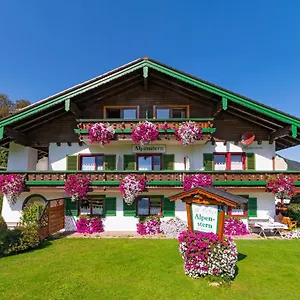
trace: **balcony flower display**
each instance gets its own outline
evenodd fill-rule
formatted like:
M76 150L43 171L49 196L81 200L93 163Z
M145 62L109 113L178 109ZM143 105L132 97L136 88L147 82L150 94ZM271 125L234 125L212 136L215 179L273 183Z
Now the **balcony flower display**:
M89 185L89 181L88 177L83 174L72 174L74 175L69 175L66 181L64 189L67 195L70 196L72 201L80 200L82 199L86 199L88 193Z
M95 143L99 143L103 146L104 146L110 143L111 139L113 139L115 132L114 128L113 127L108 124L110 123L105 124L100 122L96 122L98 123L95 123L89 127L89 133L88 138L90 142Z
M238 254L236 246L232 239L225 236L223 240L213 233L203 233L196 231L184 231L178 236L179 246L179 250L183 258L185 274L195 279L208 276L218 277L222 281L235 279L234 278L236 270L236 265L238 258Z
M200 140L202 136L202 127L198 126L195 122L191 121L187 121L189 122L183 122L179 127L175 129L175 134L180 143L184 145L188 145L193 143L197 140Z
M128 174L120 183L120 190L125 202L129 205L131 205L136 197L141 193L144 191L146 184L146 179L143 177L139 177L139 179L136 175L132 174Z
M188 190L197 187L205 187L211 185L212 185L212 179L210 175L208 174L203 174L199 173L201 174L196 174L186 175L184 178L183 182L183 186L184 190Z
M148 144L154 141L158 140L159 132L158 128L152 123L148 121L142 121L133 129L132 134L132 141L136 144L145 145L143 144Z
M141 222L137 223L137 233L141 235L153 235L161 233L160 226L161 225L160 218L158 217L147 217L145 221L144 222L140 221Z
M20 195L25 189L25 178L18 174L9 174L7 175L3 174L5 175L0 175L0 187L1 193L2 193L7 197L8 201L14 204L17 200Z
M229 236L244 235L250 234L250 233L247 229L246 225L240 220L236 218L228 218L230 219L225 219L224 226L224 234Z
M266 183L267 190L271 192L279 199L290 199L295 193L294 179L283 174L279 174L275 176L270 176L267 180L267 185Z
M177 216L166 221L161 222L160 229L162 233L168 237L173 238L178 238L179 234L182 232L187 230L187 223L179 218Z

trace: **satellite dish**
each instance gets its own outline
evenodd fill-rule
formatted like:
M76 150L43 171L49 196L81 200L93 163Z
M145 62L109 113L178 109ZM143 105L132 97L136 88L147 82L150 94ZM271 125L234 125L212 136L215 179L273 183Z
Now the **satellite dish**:
M246 132L242 135L241 139L241 143L246 146L251 144L255 139L255 134L252 132Z

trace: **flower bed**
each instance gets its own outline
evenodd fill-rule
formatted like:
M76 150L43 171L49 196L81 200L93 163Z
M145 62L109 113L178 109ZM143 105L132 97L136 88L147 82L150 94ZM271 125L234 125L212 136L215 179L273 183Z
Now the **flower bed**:
M146 184L146 179L143 177L139 177L133 174L128 174L120 183L120 190L124 200L128 205L131 205L136 197L141 193L144 191Z
M183 185L184 190L188 190L197 187L205 187L211 185L212 185L212 179L210 175L206 174L191 174L193 175L188 175L184 176Z
M70 196L72 201L84 199L87 197L89 186L89 181L88 177L83 174L75 174L73 175L69 175L66 181L64 190L68 196Z
M159 132L158 128L152 123L148 121L143 121L138 124L136 128L133 129L132 134L132 141L136 144L145 145L143 144L148 144L154 141L158 140Z
M107 123L108 124L106 124L98 122L89 127L89 132L88 139L93 143L99 143L103 146L109 144L112 139L113 139L115 132L114 128Z
M174 238L178 238L179 234L183 231L187 230L187 223L179 218L177 216L166 221L161 222L160 226L160 230L162 233L168 237Z
M222 280L231 280L234 278L236 270L236 263L238 259L238 254L236 246L232 239L225 237L223 241L216 235L212 233L203 233L196 231L184 231L178 236L179 246L179 250L183 258L185 274L193 278L197 278L209 276L214 276L218 277Z
M179 127L175 129L175 134L177 137L180 143L184 145L188 145L193 143L197 140L200 140L202 136L202 127L198 126L197 125L196 123L192 121L187 121L189 122L183 122Z
M1 193L2 193L7 197L8 201L14 204L17 200L20 195L25 189L25 180L21 175L17 174L7 174L9 175L2 174L4 175L0 175L0 187Z
M137 223L137 233L141 235L153 235L161 233L160 226L161 225L160 218L156 217L148 217L143 221L139 221L141 222Z
M283 174L280 174L275 176L271 176L268 178L266 186L268 190L274 194L277 198L282 199L291 198L295 193L294 179Z
M294 229L294 230L286 232L282 232L282 236L287 239L300 239L300 229Z
M227 235L231 236L242 235L246 235L251 233L247 230L247 229L246 225L240 220L236 218L228 218L230 219L225 219L224 226L224 234Z
M76 223L76 232L81 233L86 233L88 234L105 232L104 231L102 219L97 217L91 218L86 217L82 217L77 220Z

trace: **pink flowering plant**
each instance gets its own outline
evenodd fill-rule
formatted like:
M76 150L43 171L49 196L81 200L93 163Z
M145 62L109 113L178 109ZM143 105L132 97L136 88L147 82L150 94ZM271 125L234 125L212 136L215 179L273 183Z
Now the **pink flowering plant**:
M225 219L224 226L224 234L229 236L246 235L251 233L248 231L246 226L240 219L236 218L227 218L229 219Z
M120 183L120 190L124 200L128 205L131 205L136 197L145 190L146 182L146 181L145 177L138 176L134 174L128 174Z
M184 145L188 145L193 143L196 141L201 139L202 137L202 127L197 125L194 121L189 121L187 122L183 122L179 127L175 129L175 134L180 143Z
M76 222L76 232L81 233L88 233L86 234L99 233L104 232L103 223L101 218L97 217L90 218L86 217L80 217Z
M234 279L236 271L236 265L238 258L238 254L236 246L232 239L225 236L223 240L213 233L202 233L198 231L182 231L178 237L179 245L179 250L183 258L185 274L195 279L208 276L211 277L218 277L220 280L225 281Z
M89 181L88 177L83 174L72 174L74 175L69 175L66 181L64 190L68 196L70 196L72 201L84 199L86 199L88 193L89 187Z
M0 175L0 185L1 193L2 193L7 197L8 201L14 204L17 200L20 195L25 189L25 179L19 174L2 174L4 175Z
M294 179L290 177L283 174L279 174L275 176L271 176L267 179L267 183L266 186L268 190L274 194L277 198L282 199L290 199L295 193Z
M158 128L152 123L148 121L142 121L133 129L132 134L132 139L135 144L139 144L141 145L148 144L154 141L158 140L159 132Z
M208 174L203 174L199 173L201 174L193 174L184 176L183 182L183 186L184 190L188 190L197 187L205 187L211 185L212 185L212 179L210 175Z
M110 142L114 137L115 132L114 128L107 123L105 124L100 122L96 122L98 123L95 123L89 127L89 133L88 138L90 142L95 143L99 143L103 146L104 146L110 143Z
M141 235L153 235L161 233L160 226L161 224L160 219L159 217L149 216L151 217L147 217L144 221L139 221L141 222L137 223L137 233Z
M182 231L186 231L187 229L187 223L179 218L177 217L170 218L172 219L162 221L160 225L160 229L163 234L168 237L173 238L178 238L179 235Z

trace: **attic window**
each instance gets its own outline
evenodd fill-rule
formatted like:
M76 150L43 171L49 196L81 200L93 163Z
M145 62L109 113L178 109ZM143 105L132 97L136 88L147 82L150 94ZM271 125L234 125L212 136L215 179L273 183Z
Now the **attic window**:
M157 119L167 119L180 118L178 119L188 118L189 116L188 106L169 107L161 106L155 106L154 109L154 114Z
M105 107L105 112L104 114L105 118L110 119L135 119L138 117L137 114L137 107Z

